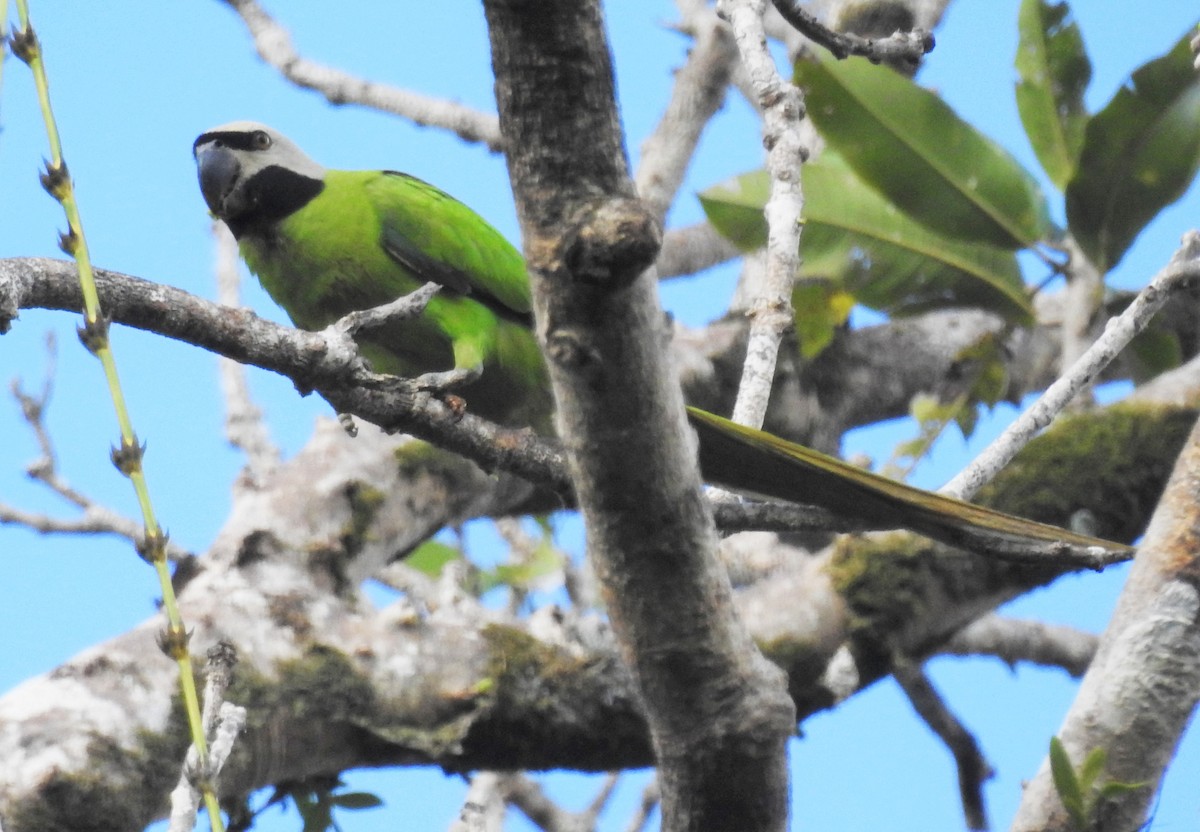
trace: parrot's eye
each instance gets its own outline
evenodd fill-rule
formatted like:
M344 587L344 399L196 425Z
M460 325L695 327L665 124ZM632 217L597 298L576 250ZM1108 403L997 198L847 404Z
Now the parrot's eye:
M265 131L255 131L251 137L252 147L257 150L264 150L270 147L272 142L270 137Z

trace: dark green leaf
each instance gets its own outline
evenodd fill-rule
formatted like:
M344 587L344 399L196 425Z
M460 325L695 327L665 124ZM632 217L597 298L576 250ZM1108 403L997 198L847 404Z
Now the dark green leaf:
M1200 76L1193 67L1189 31L1167 54L1140 67L1106 106L1087 123L1078 172L1065 191L1069 228L1093 262L1104 272L1115 266L1147 223L1188 189L1200 163Z
M1019 16L1020 41L1015 63L1020 79L1016 87L1016 102L1029 140L1048 177L1060 188L1064 188L1076 171L1087 119L1082 96L1091 77L1091 67L1078 26L1071 18L1067 2L1051 3L1041 0L1023 0Z
M847 159L858 175L917 220L947 236L1012 249L1029 246L1050 236L1052 230L1045 201L1035 181L1007 152L963 121L937 96L891 70L862 61L804 60L797 63L796 78L808 90L807 111L829 146Z
M805 198L805 225L801 236L802 275L833 279L865 305L894 314L914 313L945 306L972 306L989 310L1016 321L1030 321L1032 313L1014 253L994 246L948 238L911 219L860 179L837 154L827 150L819 159L802 167Z
M1029 320L1032 312L1013 253L988 245L947 238L908 217L862 180L834 152L827 150L818 160L802 166L806 221L801 237L801 276L830 280L866 305L895 314L914 313L932 308L950 306L978 306L1017 321ZM767 231L763 210L770 191L768 173L758 169L708 189L699 196L707 215L718 231L746 251L765 246Z

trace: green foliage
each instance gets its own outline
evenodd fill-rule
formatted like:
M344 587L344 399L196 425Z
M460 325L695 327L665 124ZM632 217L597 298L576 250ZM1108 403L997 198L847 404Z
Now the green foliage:
M354 811L382 806L384 802L374 794L359 792L347 792L337 793L337 789L345 788L345 784L336 776L311 778L279 784L271 798L258 814L273 805L282 805L289 799L293 802L303 821L303 832L325 832L329 830L341 831L341 827L333 817L334 808Z
M950 238L912 219L861 179L838 154L828 150L820 159L801 167L805 198L801 277L821 278L865 305L891 314L909 314L945 306L977 306L990 309L1014 321L1029 321L1031 309L1013 252L987 244ZM709 189L700 195L702 205L715 228L745 251L765 245L766 226L762 211L770 187L766 171L753 171ZM792 299L798 314L815 298L806 294ZM833 305L828 326L839 325L837 304ZM810 346L814 341L801 338L802 345Z
M1061 189L1076 173L1087 121L1083 95L1091 76L1091 67L1078 26L1072 19L1067 2L1048 3L1043 0L1023 0L1019 15L1020 40L1015 63L1020 78L1015 90L1018 109L1027 134L1039 161L1051 181Z
M1050 741L1049 761L1054 785L1074 828L1079 830L1094 829L1096 816L1102 802L1117 795L1146 787L1146 783L1125 783L1109 780L1104 782L1100 779L1106 768L1107 754L1104 748L1098 747L1091 750L1078 769L1074 767L1059 737L1052 737Z
M855 298L829 280L801 280L794 285L792 296L796 330L801 356L805 358L815 357L831 342L838 329L846 324L855 303Z
M543 520L539 525L541 532L541 537L533 548L526 552L517 561L498 565L489 570L481 570L475 577L474 590L481 595L494 588L502 586L510 587L518 591L528 591L534 589L545 578L558 574L563 567L564 557L554 544L552 526Z
M899 467L896 471L888 470L888 474L902 479L929 450L938 437L952 424L956 424L964 437L970 437L976 426L980 404L992 407L1002 399L1008 388L1008 378L1002 342L994 336L987 336L961 351L954 361L965 381L958 393L944 400L935 395L917 394L910 403L910 414L917 423L919 431L917 438L898 444L888 468Z
M805 202L799 277L830 281L823 292L803 283L793 298L803 355L819 353L843 319L841 291L866 306L894 315L950 306L973 306L1024 324L1032 315L1014 251L1043 245L1061 249L1062 231L1051 224L1046 203L1032 176L996 144L963 121L938 96L891 70L854 59L840 62L827 58L798 62L795 80L806 88L808 112L827 146L820 157L802 167ZM1112 268L1147 223L1188 188L1200 164L1200 75L1194 70L1186 36L1168 54L1144 65L1101 112L1090 117L1082 99L1092 71L1079 29L1066 2L1023 0L1020 8L1016 100L1028 138L1049 179L1065 194L1068 232L1102 272ZM763 247L768 233L763 213L770 185L767 173L758 169L706 190L699 198L712 226L745 251ZM1162 337L1141 339L1134 357L1143 378L1178 364L1176 346Z
M433 539L421 543L405 560L405 564L432 578L440 576L445 566L449 563L462 557L461 551L457 548Z
M544 517L535 518L542 535L530 550L522 553L519 560L500 564L488 569L481 569L470 563L465 589L475 595L480 596L498 587L508 587L518 591L531 591L544 579L558 574L563 568L564 556L555 545L553 525ZM469 560L468 554L458 547L436 540L428 540L420 545L405 559L405 563L432 578L439 578L448 563L460 560Z
M1188 31L1165 56L1144 64L1087 125L1077 174L1066 188L1068 225L1091 260L1104 272L1116 265L1142 229L1165 207L1180 198L1192 182L1200 162L1200 76L1193 67Z
M1051 772L1056 791L1073 823L1079 829L1085 828L1087 815L1084 804L1083 789L1078 776L1060 740L1056 737L1051 737L1049 757ZM1098 752L1103 755L1103 749L1095 749L1088 761L1095 759Z
M828 58L797 63L795 80L806 88L809 115L829 145L845 158L858 175L913 218L947 236L1012 249L1030 246L1046 238L1051 230L1047 205L1035 181L1006 151L958 117L938 96L887 68L856 60L838 62Z

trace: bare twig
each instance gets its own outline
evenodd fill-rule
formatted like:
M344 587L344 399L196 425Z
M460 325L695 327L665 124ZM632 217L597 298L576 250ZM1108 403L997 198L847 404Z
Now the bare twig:
M895 677L919 716L946 745L955 759L964 814L969 828L973 830L984 830L988 828L983 793L983 783L995 773L983 756L975 739L948 708L921 668L917 665L899 666L894 671Z
M44 417L53 387L52 377L54 364L52 357L40 396L33 396L25 392L17 380L12 383L11 390L20 405L23 417L33 433L41 451L41 457L26 467L28 476L80 510L81 514L74 518L56 518L43 514L25 511L0 502L0 524L16 525L44 534L112 534L139 546L143 537L143 528L141 524L98 503L86 494L73 488L58 471L57 456L52 438L45 424ZM168 539L166 546L168 559L177 562L191 555Z
M262 416L262 412L252 400L243 364L221 356L218 360L218 370L225 408L225 429L227 440L246 455L245 473L249 482L260 483L276 469L281 459L280 449L273 442ZM240 306L238 258L235 240L224 223L213 221L213 231L216 243L216 273L218 302L231 307Z
M287 30L275 20L254 0L224 0L241 18L254 39L256 50L261 58L298 86L318 92L331 103L339 105L351 103L398 115L420 125L438 127L451 131L465 141L485 143L492 151L500 151L500 135L496 116L476 111L455 102L430 97L412 91L363 80L343 71L307 59L298 54Z
M498 832L502 829L505 804L502 799L501 774L485 771L477 774L473 777L458 818L449 826L450 832Z
M717 11L730 22L742 61L764 113L763 142L768 151L767 165L771 180L771 194L764 210L768 225L767 263L764 278L750 305L751 327L743 373L732 419L742 424L761 428L774 377L779 345L785 332L794 324L791 300L792 283L799 263L799 241L803 199L800 182L800 165L808 154L798 131L804 105L799 89L780 76L767 46L762 21L766 0L720 0Z
M728 27L708 7L703 7L685 24L696 40L685 64L675 75L675 83L666 110L653 131L643 144L641 162L635 176L636 189L652 213L662 222L680 186L704 128L723 103L731 71L737 57Z
M367 309L351 311L325 329L332 337L343 336L353 339L360 331L378 329L394 322L412 319L420 315L440 288L439 283L427 282L412 292L380 306Z
M1109 321L1104 333L1037 401L1017 419L965 469L941 489L941 493L968 500L1022 449L1037 431L1048 425L1080 389L1088 385L1149 322L1172 294L1200 277L1200 233L1189 232L1184 235L1183 244L1166 267L1159 272L1120 316Z
M216 791L219 773L232 751L233 746L245 723L247 709L224 702L224 694L232 679L232 672L237 660L236 650L229 642L221 641L209 649L206 667L206 681L203 698L203 730L209 742L205 771L200 769L200 755L194 746L189 749L181 777L170 797L171 806L169 832L191 832L202 797L198 784L204 780Z
M741 252L728 240L722 236L709 224L705 222L669 230L663 235L663 241L656 264L660 279L692 275L740 256Z
M600 791L586 809L577 813L564 810L546 795L539 784L522 774L501 775L501 786L506 802L520 810L534 825L546 832L592 832L596 827L598 817L612 797L619 775L615 773L609 773Z
M1065 246L1069 257L1064 272L1067 284L1062 311L1061 336L1062 341L1061 368L1071 368L1086 351L1094 340L1102 322L1097 319L1097 312L1102 312L1105 286L1103 276L1071 236L1067 235ZM1094 403L1091 393L1091 384L1078 391L1070 404L1076 410Z
M973 622L962 630L941 648L940 652L951 655L987 655L999 658L1011 666L1024 661L1046 666L1060 667L1074 677L1082 676L1095 653L1098 642L1098 636L1074 628L1037 621L1020 620L989 614Z
M640 832L645 829L653 812L658 806L661 800L661 794L657 778L652 778L644 788L638 810L631 818L626 832Z
M812 40L827 49L841 60L853 55L862 56L874 63L891 62L914 66L934 47L934 39L931 33L921 29L904 32L899 31L886 38L878 39L863 38L856 35L835 32L821 24L813 15L803 9L796 0L771 0L785 20Z

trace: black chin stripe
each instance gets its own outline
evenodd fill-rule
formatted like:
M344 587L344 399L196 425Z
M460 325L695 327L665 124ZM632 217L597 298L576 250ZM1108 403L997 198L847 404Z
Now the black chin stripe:
M324 185L322 180L313 178L279 166L270 166L257 172L242 184L231 197L231 201L237 201L239 209L226 220L235 235L240 237L243 232L252 228L268 226L300 210L323 191Z

